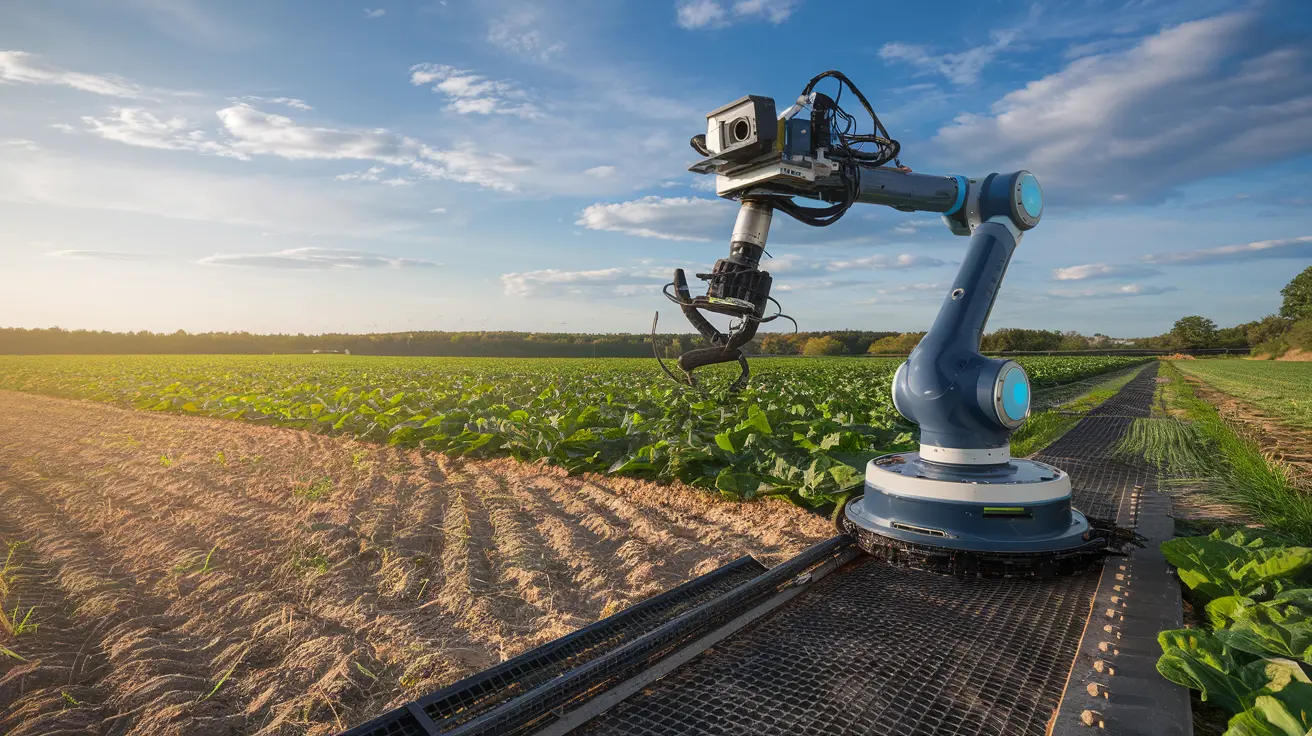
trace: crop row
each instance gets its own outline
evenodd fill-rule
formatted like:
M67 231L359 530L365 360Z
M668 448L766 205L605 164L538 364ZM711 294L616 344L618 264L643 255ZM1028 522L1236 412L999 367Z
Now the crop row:
M317 356L0 356L0 388L103 401L148 410L178 412L250 421L463 455L508 455L523 460L547 459L569 469L681 480L742 499L765 493L786 495L796 501L818 505L862 481L865 462L876 454L914 446L914 427L896 415L888 387L898 359L766 359L755 361L752 387L733 395L716 388L729 384L730 371L709 376L706 390L692 390L667 380L651 361L635 359L496 359ZM1036 389L1057 386L1126 366L1140 359L1085 356L1021 358Z
M1218 390L1252 404L1258 408L1295 426L1312 427L1312 362L1285 362L1241 360L1194 360L1190 361L1174 361L1174 365L1185 373L1203 380Z

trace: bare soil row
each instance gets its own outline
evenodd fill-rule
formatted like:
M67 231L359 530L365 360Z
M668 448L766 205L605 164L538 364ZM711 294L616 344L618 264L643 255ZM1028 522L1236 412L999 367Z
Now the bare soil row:
M748 553L771 565L830 535L828 522L782 502L724 503L689 488L568 474L557 469L505 460L469 461L287 430L200 418L135 412L97 404L0 391L0 556L11 552L0 589L6 614L33 609L28 629L15 636L0 628L0 643L17 656L0 654L0 734L327 734L520 653Z

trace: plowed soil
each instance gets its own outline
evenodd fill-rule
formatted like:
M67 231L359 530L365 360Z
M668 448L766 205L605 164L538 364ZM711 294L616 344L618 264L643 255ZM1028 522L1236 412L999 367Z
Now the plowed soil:
M109 406L0 391L0 538L9 557L0 580L7 625L1 627L0 734L326 734L339 730L578 628L745 554L772 565L832 534L827 521L782 502L727 504L692 489L586 476L508 461L465 460L244 423L127 411Z

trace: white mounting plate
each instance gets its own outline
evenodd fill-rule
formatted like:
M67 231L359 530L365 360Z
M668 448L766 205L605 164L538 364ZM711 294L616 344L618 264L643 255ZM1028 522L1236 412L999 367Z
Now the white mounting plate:
M1030 460L1012 460L1007 464L1015 470L1004 477L984 477L972 480L969 474L963 474L959 480L928 477L918 472L920 465L919 453L911 452L878 457L868 463L866 473L866 491L876 490L889 495L918 499L1005 505L1046 503L1071 497L1071 483L1069 475L1057 468Z

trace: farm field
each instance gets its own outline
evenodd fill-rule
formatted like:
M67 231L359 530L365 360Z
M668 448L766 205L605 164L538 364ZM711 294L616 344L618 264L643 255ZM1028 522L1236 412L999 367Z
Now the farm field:
M0 599L5 617L0 636L0 734L88 733L109 722L121 734L328 734L507 659L747 554L774 565L834 533L828 520L780 497L733 502L778 481L792 501L822 503L874 453L913 441L888 404L887 384L897 360L759 360L756 387L737 396L688 391L665 381L648 361L398 359L318 356L256 357L0 357L0 554ZM1036 383L1059 397L1132 364L1117 359L1032 359L1025 361ZM700 472L719 495L689 485ZM782 467L802 475L789 487Z
M1312 488L1312 364L1301 362L1280 362L1245 360L1199 360L1195 361L1173 361L1173 365L1190 378L1203 383L1198 387L1201 395L1220 410L1227 420L1248 427L1247 432L1268 457L1278 459L1287 473L1305 488Z
M392 358L337 356L223 356L73 357L0 357L0 388L87 399L155 411L211 416L327 433L403 447L422 447L455 456L506 456L525 461L545 459L565 469L679 481L716 490L731 499L778 493L804 504L821 505L862 479L865 462L875 454L914 446L913 428L893 410L888 384L901 359L767 359L755 361L752 387L734 396L714 389L727 385L736 366L713 375L704 391L689 390L667 380L651 360ZM1043 391L1139 363L1144 359L1109 357L1022 357L1041 404Z
M1219 391L1234 397L1291 426L1312 430L1312 363L1245 360L1195 360L1191 361L1175 361L1174 365L1186 374L1200 379Z
M8 628L0 633L0 733L27 736L54 734L328 734L475 672L749 553L772 565L833 534L829 521L779 499L732 504L687 487L584 475L507 459L460 458L299 431L0 391L0 554L7 554L0 585Z

